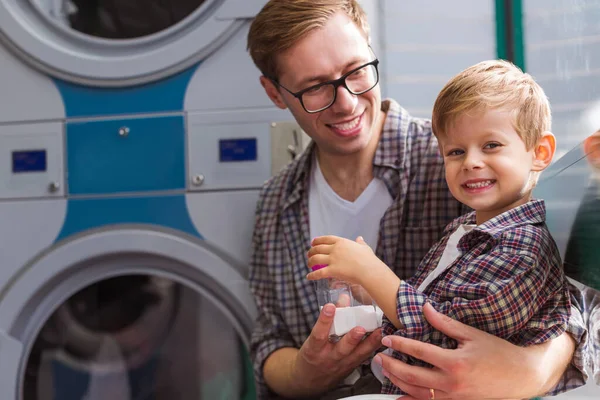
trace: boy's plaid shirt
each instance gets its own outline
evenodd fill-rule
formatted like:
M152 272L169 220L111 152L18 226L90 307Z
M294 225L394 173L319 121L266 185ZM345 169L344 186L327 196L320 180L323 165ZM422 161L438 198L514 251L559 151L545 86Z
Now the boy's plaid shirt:
M542 343L561 335L566 329L571 307L567 282L558 249L545 223L545 208L543 200L534 200L507 211L476 227L461 238L457 246L460 256L421 291L416 290L438 265L452 233L462 224L476 224L474 211L458 218L447 227L442 238L426 255L414 276L400 284L397 302L397 315L403 326L399 330L385 317L384 335L394 334L429 343L445 348L456 348L457 342L433 328L424 318L422 310L425 303L429 302L440 312L454 319L522 346ZM394 352L394 357L411 364L427 365L421 361ZM386 379L382 392L398 394L402 392Z

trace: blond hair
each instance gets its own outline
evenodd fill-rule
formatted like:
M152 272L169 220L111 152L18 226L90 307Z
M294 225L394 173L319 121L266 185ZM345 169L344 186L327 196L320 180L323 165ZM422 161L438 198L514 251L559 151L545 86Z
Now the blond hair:
M551 130L551 114L549 102L543 90L535 81L531 75L527 74L510 62L502 60L490 60L481 62L464 70L450 80L444 87L436 99L433 110L432 123L434 134L439 138L460 115L470 112L481 112L491 109L498 109L510 111L513 126L529 150L537 144L543 132Z
M354 22L364 35L369 43L369 27L366 15L356 0L270 0L255 17L250 28L247 41L247 47L255 64L264 76L277 80L279 72L277 68L276 59L279 54L290 48L299 40L313 30L323 27L332 16L339 12L343 12Z

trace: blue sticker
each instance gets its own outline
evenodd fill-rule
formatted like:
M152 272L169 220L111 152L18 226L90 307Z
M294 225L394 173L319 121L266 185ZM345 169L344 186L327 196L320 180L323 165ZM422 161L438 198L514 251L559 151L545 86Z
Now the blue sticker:
M45 172L47 168L46 150L30 150L26 151L12 151L12 173L38 172Z
M220 162L257 161L257 138L244 138L242 139L224 139L219 141L220 158L219 158Z

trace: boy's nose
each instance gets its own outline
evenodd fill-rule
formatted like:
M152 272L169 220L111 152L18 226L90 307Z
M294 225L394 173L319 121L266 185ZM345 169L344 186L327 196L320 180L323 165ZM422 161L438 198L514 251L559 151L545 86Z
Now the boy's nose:
M479 169L483 167L483 163L482 159L478 155L472 154L467 154L464 160L463 165L464 170L466 170Z

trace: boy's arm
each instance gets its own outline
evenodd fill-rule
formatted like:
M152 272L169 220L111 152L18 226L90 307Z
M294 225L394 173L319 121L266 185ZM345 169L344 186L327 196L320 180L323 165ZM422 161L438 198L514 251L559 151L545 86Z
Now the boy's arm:
M376 257L376 260L373 260L373 272L365 276L361 284L364 288L371 296L375 302L381 309L389 321L394 325L396 329L402 329L402 325L397 314L397 300L399 287L402 281L389 267Z
M465 265L459 265L447 271L443 281L437 281L434 291L436 301L404 282L399 283L397 316L404 329L394 331L388 325L383 333L400 335L409 338L428 342L446 348L451 348L457 346L454 340L434 329L425 319L422 313L422 307L429 302L437 311L454 319L502 338L509 338L514 342L525 345L544 342L563 333L568 320L570 303L564 277L549 262L550 257L543 256L538 259L534 259L528 255L494 250L471 261Z

